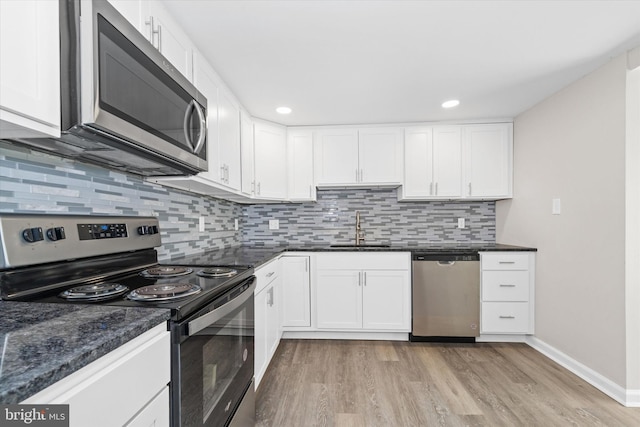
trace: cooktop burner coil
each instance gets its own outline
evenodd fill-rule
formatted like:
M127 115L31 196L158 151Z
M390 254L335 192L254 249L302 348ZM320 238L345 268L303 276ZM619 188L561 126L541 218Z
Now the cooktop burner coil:
M143 287L136 289L128 294L127 298L136 301L169 301L185 297L196 294L202 291L201 287L197 285L188 283L177 283L173 284L157 284Z
M60 297L68 300L83 301L101 301L117 297L124 294L129 291L128 287L120 284L107 282L107 283L84 285L76 287L66 290L59 295Z
M182 276L191 274L193 271L193 269L187 267L175 266L159 266L144 270L140 274L145 277L150 278L165 278Z
M203 277L212 277L216 278L223 277L231 277L237 274L239 272L234 269L226 267L213 267L207 268L201 270L197 272L197 275Z

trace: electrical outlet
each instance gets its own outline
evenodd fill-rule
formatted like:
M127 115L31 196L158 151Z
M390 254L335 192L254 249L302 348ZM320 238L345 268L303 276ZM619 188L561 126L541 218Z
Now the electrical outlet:
M458 218L457 223L458 228L461 229L465 228L465 218Z
M561 202L560 198L555 198L553 199L552 200L552 215L560 215L561 213Z
M206 217L203 216L199 217L199 222L198 226L199 228L199 232L204 232L205 230L205 218Z
M279 228L279 220L277 219L271 219L273 220L269 220L269 229L272 230L278 230Z
M234 227L235 231L238 231L239 229L239 221L236 217L236 219L234 219Z

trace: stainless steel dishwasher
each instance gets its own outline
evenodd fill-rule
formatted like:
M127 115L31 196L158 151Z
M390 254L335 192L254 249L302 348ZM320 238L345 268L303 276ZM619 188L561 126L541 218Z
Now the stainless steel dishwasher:
M412 259L412 331L410 335L410 341L437 341L474 342L479 333L480 289L480 266L478 253L432 254L414 253Z

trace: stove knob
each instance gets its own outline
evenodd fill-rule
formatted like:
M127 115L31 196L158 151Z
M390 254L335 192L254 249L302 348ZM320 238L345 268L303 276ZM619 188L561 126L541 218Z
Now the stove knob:
M137 228L137 230L139 235L145 235L150 234L148 226L141 226Z
M22 235L25 241L32 243L44 240L44 238L43 231L41 227L33 227L35 228L31 228L23 230Z
M158 227L154 225L149 227L150 233L151 234L158 234L159 230L158 232Z
M64 227L57 227L53 228L47 229L46 234L49 240L54 241L66 239L66 235L64 229Z

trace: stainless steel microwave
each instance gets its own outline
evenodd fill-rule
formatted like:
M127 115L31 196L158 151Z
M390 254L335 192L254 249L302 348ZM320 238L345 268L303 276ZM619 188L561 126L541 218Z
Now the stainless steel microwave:
M62 135L60 139L31 139L19 141L36 148L144 176L196 174L207 169L207 102L205 97L130 23L106 0L60 0L61 62L61 123Z

